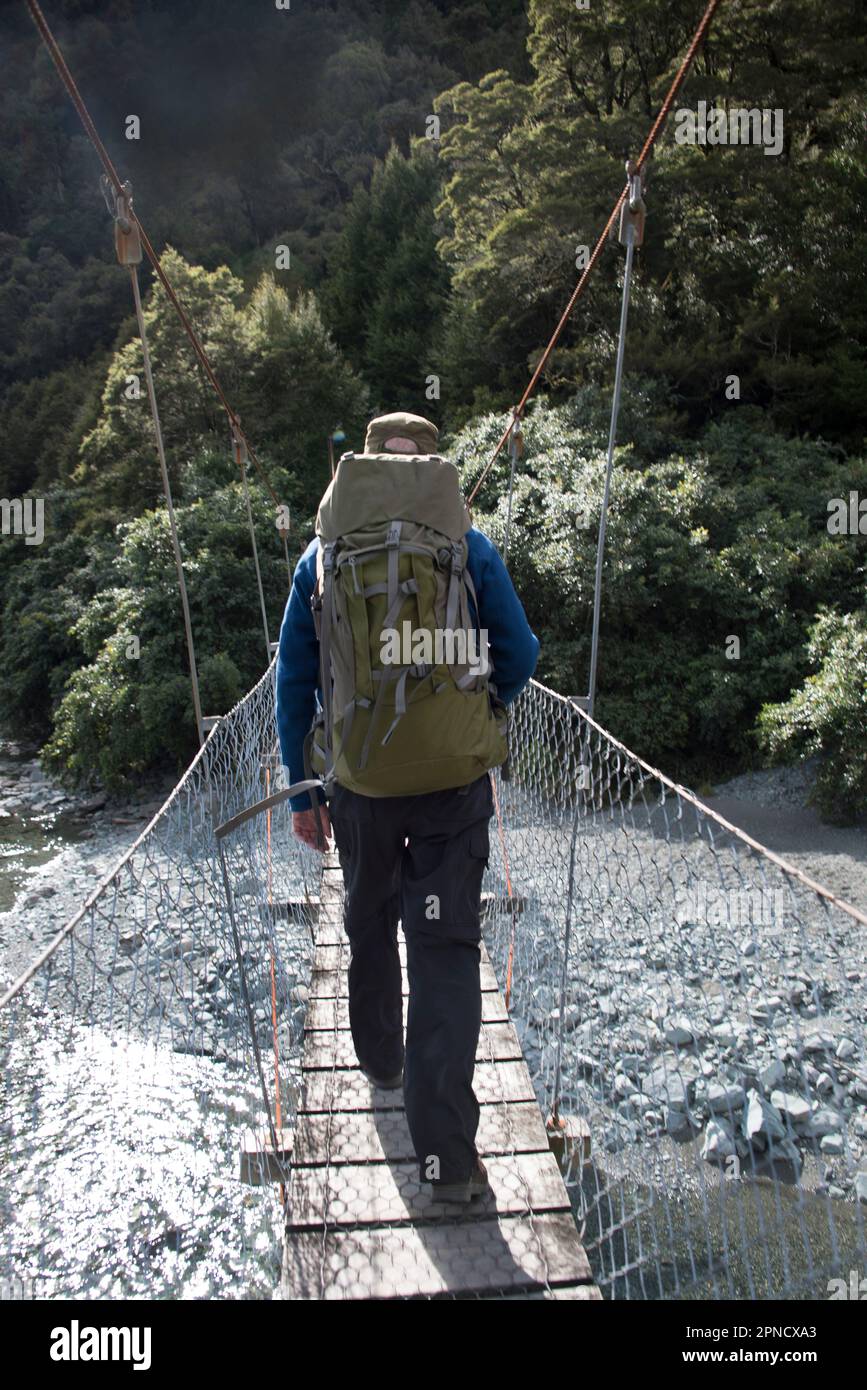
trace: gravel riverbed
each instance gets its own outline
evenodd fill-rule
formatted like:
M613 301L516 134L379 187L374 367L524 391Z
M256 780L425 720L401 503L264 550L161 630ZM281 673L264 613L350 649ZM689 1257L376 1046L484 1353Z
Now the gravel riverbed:
M657 1219L676 1247L678 1210L694 1213L684 1228L684 1259L691 1264L708 1228L708 1191L728 1189L731 1172L773 1178L769 1188L753 1180L754 1208L738 1196L737 1218L772 1257L786 1242L763 1234L777 1226L800 1247L805 1221L821 1269L836 1257L827 1202L833 1202L851 1250L861 1249L860 1206L867 1198L867 1091L865 1065L867 973L852 919L816 911L815 895L806 890L794 920L739 928L675 914L676 889L699 882L743 885L720 846L686 834L669 842L668 810L658 808L633 827L588 823L579 851L583 919L568 970L565 1031L560 1029L558 939L568 828L557 826L512 820L506 791L507 840L515 880L528 905L516 940L514 1018L539 1094L549 1095L561 1030L566 1107L588 1118L593 1136L592 1192L583 1193L575 1215L584 1226L600 1283L606 1261L629 1259L627 1248L614 1254L619 1226L609 1208L662 1202ZM149 784L127 799L68 793L44 776L33 758L7 745L0 753L0 828L5 848L0 875L0 984L11 983L74 914L148 824L172 787ZM748 773L701 797L707 806L863 911L867 906L867 831L825 826L808 804L809 768ZM753 1297L746 1235L724 1267L746 1266L728 1296ZM205 970L190 1002L212 1013L221 1000ZM504 976L508 922L489 943L502 980ZM779 1209L786 1192L800 1195L789 1213ZM657 1273L670 1263L670 1251L653 1261ZM197 1065L205 1071L217 1064L204 1056Z
M0 986L8 987L73 916L149 823L171 791L172 779L150 780L129 797L110 797L103 793L71 792L43 773L36 758L16 744L0 743Z

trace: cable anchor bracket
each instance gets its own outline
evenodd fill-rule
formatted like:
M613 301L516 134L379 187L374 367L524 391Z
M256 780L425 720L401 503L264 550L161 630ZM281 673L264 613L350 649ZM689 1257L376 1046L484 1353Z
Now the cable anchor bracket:
M240 467L245 466L249 460L246 437L241 429L240 417L233 414L230 418L230 425L236 461Z
M646 212L647 211L643 196L646 182L646 166L639 171L634 160L628 159L625 165L629 188L621 208L618 239L621 244L627 244L630 226L632 230L632 242L634 246L639 246L643 243Z
M100 177L100 185L107 208L115 223L115 249L119 264L123 266L132 266L140 264L142 260L142 250L138 224L132 209L132 184L128 181L122 185L122 191L118 192L113 183L105 173Z
M513 411L514 419L509 432L507 448L510 456L517 461L523 457L524 449L523 419Z

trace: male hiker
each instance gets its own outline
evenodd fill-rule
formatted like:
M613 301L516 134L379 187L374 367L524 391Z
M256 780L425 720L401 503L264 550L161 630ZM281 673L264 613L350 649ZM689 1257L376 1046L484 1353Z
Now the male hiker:
M352 948L349 975L349 1021L359 1065L373 1084L392 1089L403 1084L408 1125L423 1182L432 1182L436 1199L464 1203L487 1189L487 1174L474 1145L480 1110L471 1085L481 1022L479 963L481 882L488 857L493 798L488 770L505 759L504 710L534 673L539 648L498 551L470 522L454 466L437 455L438 430L423 417L400 413L375 418L368 426L363 455L344 454L317 513L316 535L297 565L280 635L277 675L277 720L283 762L291 783L321 771L330 794L329 810L305 793L292 800L294 834L311 847L323 848L332 824L346 889L345 928ZM405 1045L397 930L400 919L406 940L409 1000Z

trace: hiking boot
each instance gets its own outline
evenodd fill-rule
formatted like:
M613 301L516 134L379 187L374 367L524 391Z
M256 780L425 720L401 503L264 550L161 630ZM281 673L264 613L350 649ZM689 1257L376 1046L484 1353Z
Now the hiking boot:
M432 1193L436 1201L467 1204L475 1197L484 1195L490 1188L487 1171L480 1157L477 1156L475 1166L469 1177L461 1182L453 1182L438 1180L431 1180Z
M387 1078L379 1078L375 1076L369 1071L365 1067L361 1066L361 1071L373 1085L379 1088L387 1090L394 1090L403 1086L403 1071Z

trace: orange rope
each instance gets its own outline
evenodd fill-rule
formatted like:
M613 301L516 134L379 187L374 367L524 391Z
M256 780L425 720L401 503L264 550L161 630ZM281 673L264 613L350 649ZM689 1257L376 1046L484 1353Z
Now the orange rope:
M629 187L628 182L622 190L600 235L590 259L577 284L510 421L500 438L490 459L467 499L467 503L471 504L513 430L522 417L524 409L596 264L601 256L609 233L626 197ZM637 173L641 170L654 145L717 9L722 0L710 0L672 84L635 163Z
M270 948L270 965L272 1028L274 1059L275 1107L276 1127L278 1142L282 1142L282 1117L279 1066L279 1055L277 1013L276 977L273 944ZM273 909L272 877L271 826L271 808L266 814L267 880L268 885L267 894L269 909ZM265 768L266 797L270 794L270 768ZM280 1197L281 1205L285 1205L285 1186L281 1181L280 1188ZM273 912L269 910L269 921L273 921Z
M494 774L489 773L497 819L500 844L504 862L507 890L509 901L512 921L505 987L505 1004L508 1012L510 1007L516 927L516 907L511 879L508 852L505 839L503 823Z

